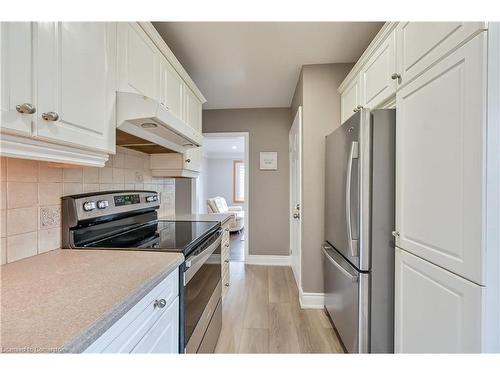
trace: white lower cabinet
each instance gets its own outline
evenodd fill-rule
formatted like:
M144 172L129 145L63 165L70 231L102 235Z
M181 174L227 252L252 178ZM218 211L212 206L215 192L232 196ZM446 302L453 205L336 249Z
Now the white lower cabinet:
M179 298L177 297L172 303L162 314L156 322L140 341L132 351L134 353L177 353L179 348Z
M481 303L484 288L396 247L395 270L395 353L473 353L481 351Z
M179 273L177 269L170 274L126 313L85 350L86 353L178 353L179 349L179 286L178 281Z

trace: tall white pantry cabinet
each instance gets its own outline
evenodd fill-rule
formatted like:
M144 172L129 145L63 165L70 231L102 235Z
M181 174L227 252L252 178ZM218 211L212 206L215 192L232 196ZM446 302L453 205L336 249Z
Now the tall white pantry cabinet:
M395 306L395 352L477 352L500 351L500 287L499 283L500 259L499 223L500 87L500 28L498 23L465 22L428 23L404 22L386 24L354 67L340 87L343 121L359 108L397 108L396 151ZM353 86L358 99L353 100Z

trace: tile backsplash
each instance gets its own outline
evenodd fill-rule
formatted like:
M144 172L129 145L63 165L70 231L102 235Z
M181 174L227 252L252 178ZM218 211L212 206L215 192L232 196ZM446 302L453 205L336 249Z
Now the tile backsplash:
M112 156L104 168L66 168L52 167L47 162L1 157L0 162L0 243L1 265L61 247L61 196L97 191L130 189L135 190L141 189L158 191L161 197L160 215L173 215L175 210L175 179L152 177L149 167L149 155L117 146L117 153Z

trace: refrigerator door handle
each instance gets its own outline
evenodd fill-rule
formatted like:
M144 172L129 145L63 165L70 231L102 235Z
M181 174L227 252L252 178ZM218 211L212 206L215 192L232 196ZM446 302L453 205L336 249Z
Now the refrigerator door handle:
M359 155L359 144L357 141L353 141L351 145L348 163L347 169L346 184L346 190L345 199L347 232L349 251L350 249L351 256L356 257L358 256L358 240L352 237L351 209L351 191L352 169L353 160L358 159Z
M330 262L333 265L338 269L346 276L351 279L352 282L355 283L359 280L357 275L352 273L348 270L343 267L342 266L336 259L336 258L341 256L335 254L330 246L324 245L322 247L325 256Z

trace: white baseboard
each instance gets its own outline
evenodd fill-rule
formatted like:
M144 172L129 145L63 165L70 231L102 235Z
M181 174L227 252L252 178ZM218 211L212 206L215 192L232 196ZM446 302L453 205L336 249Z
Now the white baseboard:
M299 300L301 308L306 309L323 309L324 307L324 293L307 293L303 291L301 285L299 288Z
M290 266L291 262L289 256L266 255L248 255L245 260L246 264L258 265L281 266Z

